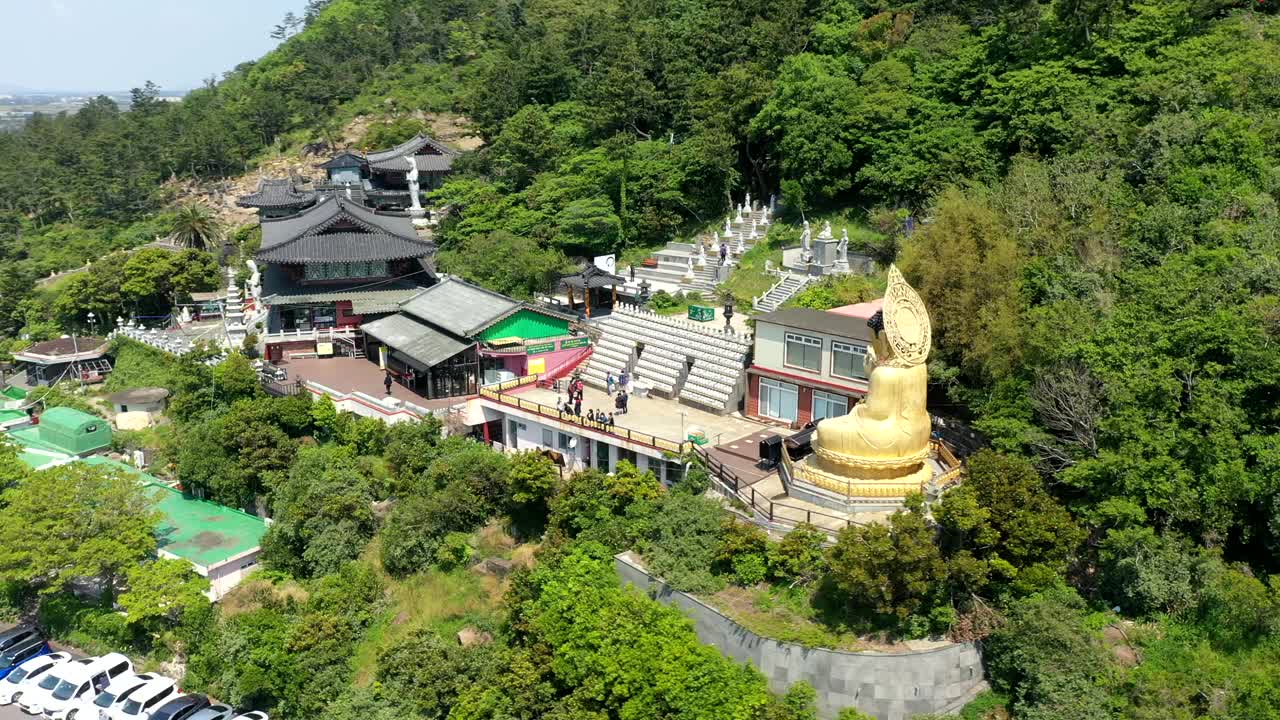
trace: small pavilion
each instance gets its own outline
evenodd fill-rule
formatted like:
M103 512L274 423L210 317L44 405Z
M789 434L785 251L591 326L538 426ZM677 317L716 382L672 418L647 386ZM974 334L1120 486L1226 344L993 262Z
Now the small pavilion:
M625 285L626 281L624 277L606 272L593 264L588 264L584 269L575 274L562 277L560 282L566 289L570 308L576 310L575 290L579 292L584 302L586 317L591 318L593 308L613 308L617 302L617 289L619 285ZM609 292L605 293L606 288Z

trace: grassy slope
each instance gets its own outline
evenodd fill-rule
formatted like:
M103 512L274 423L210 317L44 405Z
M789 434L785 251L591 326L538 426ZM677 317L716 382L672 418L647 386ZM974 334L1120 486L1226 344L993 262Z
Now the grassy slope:
M366 686L373 682L378 655L386 648L415 631L426 628L448 638L467 626L494 627L502 620L501 600L506 586L496 577L476 574L464 568L446 572L430 569L399 580L388 575L381 568L379 543L376 538L367 548L362 558L381 578L387 588L387 607L354 651L352 661L357 686ZM491 526L478 531L473 537L477 558L502 557L519 563L527 561L531 551L530 546L518 546L498 528Z

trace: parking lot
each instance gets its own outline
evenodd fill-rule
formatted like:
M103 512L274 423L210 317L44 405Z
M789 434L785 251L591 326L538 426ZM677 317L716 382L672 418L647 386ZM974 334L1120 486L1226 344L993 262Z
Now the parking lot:
M32 716L29 716L24 713L15 705L9 706L0 706L0 720L32 720Z

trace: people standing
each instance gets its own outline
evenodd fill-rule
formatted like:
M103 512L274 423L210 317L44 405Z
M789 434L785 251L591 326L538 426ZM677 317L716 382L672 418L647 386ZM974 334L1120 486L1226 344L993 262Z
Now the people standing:
M629 399L629 395L625 392L620 395L622 404L622 413L625 414L628 412Z
M606 375L607 390L608 394L613 396L616 379L611 370Z
M385 374L384 379L385 394L389 396L392 394L392 390L393 380L390 370L387 370Z
M580 394L575 397L573 409L576 416L581 416L582 396Z
M619 390L621 392L627 392L630 380L628 372L624 369L621 374L618 380Z
M719 254L720 262L719 264L723 266L726 263L729 250L728 249L727 243L722 242L719 247Z

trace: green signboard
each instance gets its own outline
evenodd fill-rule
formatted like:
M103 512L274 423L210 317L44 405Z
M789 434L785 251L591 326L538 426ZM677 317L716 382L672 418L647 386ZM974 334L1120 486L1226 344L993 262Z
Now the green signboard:
M562 350L574 348L585 347L589 345L589 339L586 337L574 338L564 339L560 341L560 349Z
M711 321L715 319L715 310L713 307L690 305L688 308L688 319L701 322Z
M526 355L532 355L541 354L555 351L557 343L553 342L530 344L526 345Z

